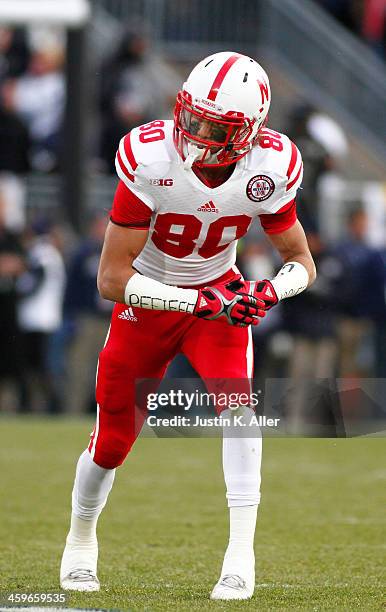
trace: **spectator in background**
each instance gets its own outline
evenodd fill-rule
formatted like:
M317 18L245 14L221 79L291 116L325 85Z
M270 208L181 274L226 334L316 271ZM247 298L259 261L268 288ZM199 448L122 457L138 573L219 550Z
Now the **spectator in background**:
M344 188L340 168L341 163L348 154L348 145L346 137L341 127L330 117L320 112L308 105L302 105L294 108L290 117L288 134L302 152L304 168L304 176L302 186L297 195L297 200L299 207L299 216L304 225L316 228L323 241L329 242L342 236L344 224L344 213L342 206L341 190Z
M5 79L18 77L26 71L29 58L29 51L24 31L17 29L16 30L0 26L0 85Z
M22 118L28 128L31 140L31 162L33 169L48 172L57 168L59 162L60 142L65 102L65 80L63 72L63 50L58 47L47 47L33 52L30 59L27 73L8 83L8 92L9 104L14 112Z
M323 421L328 415L317 414L317 407L326 389L323 382L333 390L334 386L333 381L337 374L338 356L338 315L336 309L336 293L344 274L342 263L322 242L316 230L307 233L308 243L318 271L317 279L308 291L282 303L283 319L283 327L293 336L293 347L287 375L291 380L292 389L287 402L288 420L293 431L298 432L302 423Z
M12 109L10 81L0 84L0 189L2 194L3 210L3 222L10 231L20 232L24 229L25 221L25 194L24 175L29 169L29 138L28 131L25 125Z
M371 376L374 371L374 334L380 333L384 338L384 330L386 326L385 283L386 278L384 262L381 253L366 244L367 216L363 210L356 210L350 216L348 226L348 237L336 246L334 252L342 263L344 271L337 294L341 318L339 327L340 337L340 376L357 377ZM366 354L363 350L367 343L369 348ZM379 374L379 363L377 366Z
M360 34L360 25L363 7L363 0L317 0L318 3L324 8L336 19L343 25L355 33Z
M138 25L125 31L116 51L108 60L102 69L101 88L101 110L102 116L101 157L104 161L109 172L115 173L114 164L115 154L120 138L128 132L133 127L159 118L163 119L171 114L171 110L175 101L170 92L176 90L180 83L174 72L158 57L154 54L149 52L149 44L143 26Z
M82 240L70 261L68 272L68 280L65 295L64 307L65 323L67 329L72 331L72 337L70 341L68 360L69 366L68 378L71 391L71 405L69 409L74 412L95 411L95 373L99 353L103 346L107 331L112 308L112 303L101 298L97 289L96 280L98 267L107 221L106 215L99 213L94 216L90 223L87 236Z
M386 379L386 249L384 248L379 251L383 266L383 306L380 310L380 313L374 318L375 326L375 370L374 375L378 378Z
M385 59L386 53L386 0L364 0L364 4L362 28L362 34L364 38L374 51L383 59Z
M369 45L380 57L384 59L386 52L386 0L315 0L344 26L350 30L355 34L363 38Z
M18 305L18 315L19 327L23 334L24 360L25 367L23 381L24 406L31 411L36 407L39 411L43 408L46 412L55 413L62 411L62 398L56 389L55 380L55 373L50 370L50 343L52 336L62 323L62 307L65 279L65 269L61 249L61 235L59 230L43 219L36 222L27 235L26 245L27 261L27 270L19 279L18 287L21 298ZM41 396L36 399L37 393Z
M344 132L340 125L328 115L315 109L310 112L307 123L307 130L310 136L323 147L332 160L332 164L334 167L339 160L345 159L349 151L348 142ZM331 166L331 161L326 165Z
M302 105L294 108L290 116L289 121L288 135L294 142L302 152L304 171L304 176L302 185L302 189L298 192L297 199L301 221L307 226L316 226L318 219L318 212L317 208L318 198L318 183L323 174L330 168L330 157L325 147L312 136L309 131L309 120L315 110L309 105Z
M14 395L19 394L23 375L23 360L24 354L21 335L17 319L17 303L18 299L17 284L19 278L25 270L25 261L23 249L19 237L6 228L4 222L4 207L0 189L0 311L1 315L0 320L0 410L3 410L6 401L4 391L7 390L5 384L11 382L14 386ZM19 397L18 409L23 409L22 398Z

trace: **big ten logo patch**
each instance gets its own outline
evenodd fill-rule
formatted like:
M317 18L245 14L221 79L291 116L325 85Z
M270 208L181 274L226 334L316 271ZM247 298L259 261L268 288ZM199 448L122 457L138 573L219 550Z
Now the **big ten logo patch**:
M154 186L168 187L173 186L174 180L171 178L162 178L158 179L149 179L150 184Z

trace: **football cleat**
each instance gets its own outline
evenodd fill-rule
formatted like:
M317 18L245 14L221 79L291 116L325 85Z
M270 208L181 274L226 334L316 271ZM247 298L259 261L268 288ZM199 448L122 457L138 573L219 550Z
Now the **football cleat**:
M100 585L97 575L98 545L96 539L86 543L78 541L74 541L67 537L66 545L62 557L60 573L60 582L61 588L65 590L82 591L99 591Z
M85 592L98 591L100 590L100 583L96 575L91 572L91 570L79 569L71 571L68 575L61 579L61 588L65 590L81 591Z
M246 600L252 598L254 591L254 585L248 585L244 579L238 575L234 574L226 574L220 578L220 579L214 588L209 599L216 600Z

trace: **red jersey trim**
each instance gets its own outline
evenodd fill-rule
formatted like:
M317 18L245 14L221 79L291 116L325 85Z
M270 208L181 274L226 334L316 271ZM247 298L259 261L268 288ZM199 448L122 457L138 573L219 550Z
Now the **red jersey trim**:
M147 229L150 225L152 210L137 196L127 187L123 181L119 181L114 197L110 218L113 223L126 227L130 227L134 229Z
M218 91L224 80L226 75L235 62L241 57L240 54L235 54L228 58L223 65L219 71L213 82L210 90L208 96L209 100L215 101L218 93Z
M131 135L129 132L124 138L124 147L127 158L133 170L134 172L138 166L138 164L133 153L131 143Z
M298 156L298 152L297 148L293 142L291 140L291 156L290 161L287 172L287 178L289 179L295 167L297 160Z
M260 222L265 233L270 234L276 234L281 233L291 228L297 220L296 205L296 201L292 200L281 208L277 213L271 214L263 214L259 215Z
M292 181L287 184L286 191L288 191L295 183L296 185L297 180L298 180L302 170L303 166L303 164L301 164L297 173L295 177Z
M117 152L117 158L120 168L125 175L130 181L134 182L134 177L133 175L129 173L127 169L123 163L119 150Z
M131 229L141 230L145 230L149 229L150 225L150 222L143 222L142 224L136 223L124 223L116 221L111 215L110 217L110 221L115 225Z

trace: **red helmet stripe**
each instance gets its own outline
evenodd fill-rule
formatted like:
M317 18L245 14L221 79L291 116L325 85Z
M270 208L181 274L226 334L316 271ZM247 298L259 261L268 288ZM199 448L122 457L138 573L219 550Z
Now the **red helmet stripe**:
M295 167L297 160L298 156L298 152L297 148L293 142L291 142L291 156L290 161L287 172L287 178L289 179Z
M137 161L136 161L132 150L131 141L131 135L129 132L124 138L124 147L127 158L133 170L134 171L135 171L138 165Z
M235 54L228 58L219 71L217 75L214 80L208 95L208 99L213 101L217 98L218 91L226 76L228 72L233 65L241 56L240 54Z

